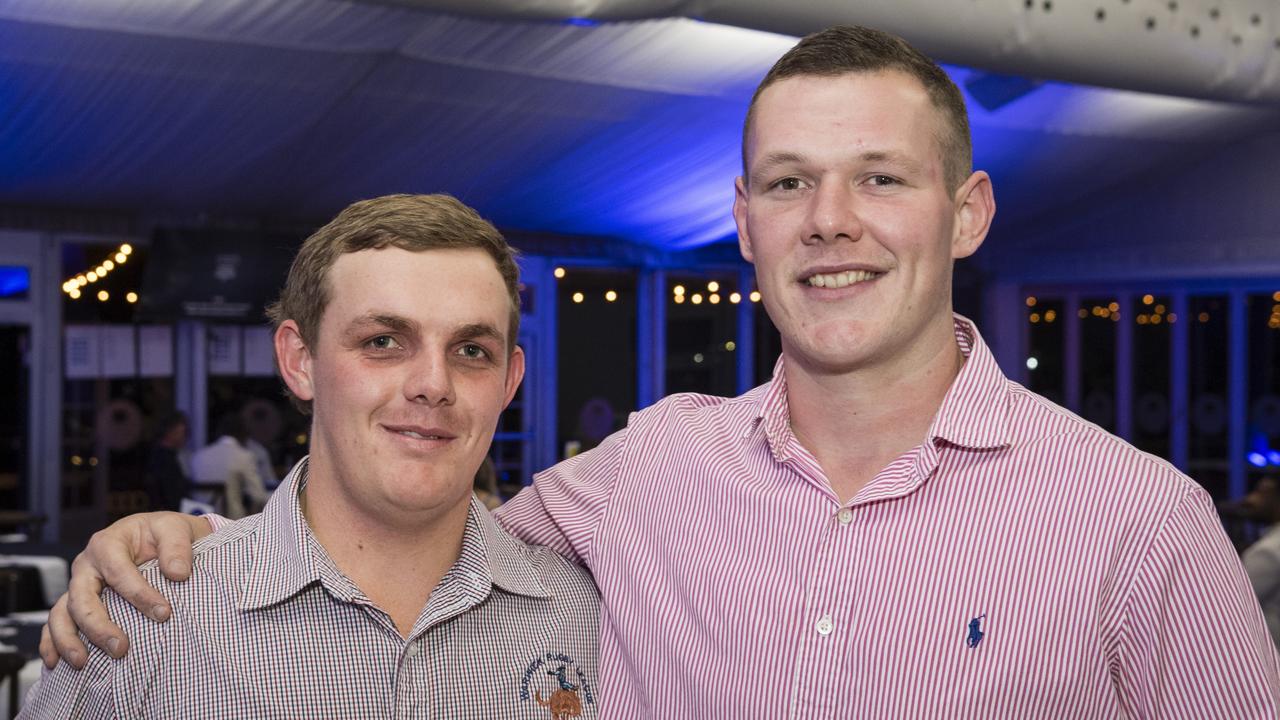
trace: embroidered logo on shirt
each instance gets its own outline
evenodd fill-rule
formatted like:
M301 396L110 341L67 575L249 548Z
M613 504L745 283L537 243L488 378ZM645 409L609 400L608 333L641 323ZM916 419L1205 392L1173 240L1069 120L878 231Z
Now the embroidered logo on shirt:
M985 636L984 632L981 628L981 621L986 617L985 613L971 619L968 624L968 633L966 643L967 647L972 648L976 648Z
M521 684L520 701L532 700L549 711L552 720L571 720L582 715L584 705L595 705L591 688L585 673L571 657L558 653L547 653L533 659L526 668Z

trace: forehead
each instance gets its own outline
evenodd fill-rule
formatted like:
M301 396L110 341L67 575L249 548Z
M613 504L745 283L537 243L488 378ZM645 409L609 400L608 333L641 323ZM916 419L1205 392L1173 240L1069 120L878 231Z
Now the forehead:
M763 152L795 152L832 156L842 152L865 152L891 149L901 153L940 158L939 134L944 122L940 110L934 106L921 82L909 74L892 69L872 72L852 72L834 76L800 75L779 80L762 91L753 110L747 141L748 161L754 161Z
M329 301L321 320L321 327L340 327L351 320L373 314L395 315L413 321L427 329L443 329L481 322L505 330L510 303L505 284L494 260L481 249L434 249L415 252L393 247L342 254L327 273Z

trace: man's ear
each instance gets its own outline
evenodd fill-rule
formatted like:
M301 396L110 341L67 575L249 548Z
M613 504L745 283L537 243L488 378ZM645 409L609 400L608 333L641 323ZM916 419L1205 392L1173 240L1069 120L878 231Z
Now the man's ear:
M733 214L738 233L740 252L743 258L748 262L754 263L754 255L746 222L747 206L747 189L744 176L735 179L735 197L733 205Z
M970 256L979 248L987 235L994 217L995 205L992 182L986 171L975 171L955 193L954 202L956 218L952 244L952 258L958 259Z
M281 323L274 335L274 347L280 374L292 393L302 401L310 401L314 399L314 389L311 352L304 342L297 324L294 320L290 319Z
M522 348L516 345L509 357L505 385L505 397L503 405L504 410L512 400L523 379L525 368L525 358Z

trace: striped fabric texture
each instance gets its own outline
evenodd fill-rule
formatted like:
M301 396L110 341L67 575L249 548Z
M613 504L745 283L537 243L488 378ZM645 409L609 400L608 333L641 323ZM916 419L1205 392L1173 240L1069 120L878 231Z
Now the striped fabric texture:
M114 661L92 646L87 668L79 673L63 663L45 674L28 696L23 718L71 718L259 719L268 718L501 718L551 720L557 710L576 710L575 718L597 718L597 663L598 595L587 573L548 550L529 548L503 532L481 504L473 499L460 557L435 589L406 641L388 617L337 568L312 535L300 511L297 494L305 480L305 459L270 500L263 513L229 524L197 544L193 577L185 583L169 583L151 563L143 573L172 603L175 615L165 624L152 623L112 592L106 595L108 610L133 641L127 657Z
M600 447L552 468L499 512L499 522L528 542L548 545L588 565L601 591L601 718L1280 718L1280 667L1257 603L1206 492L1167 463L1140 451L1004 377L972 323L956 316L956 338L967 359L922 443L887 466L846 505L834 496L819 465L790 432L783 359L770 383L734 399L677 394L639 413Z

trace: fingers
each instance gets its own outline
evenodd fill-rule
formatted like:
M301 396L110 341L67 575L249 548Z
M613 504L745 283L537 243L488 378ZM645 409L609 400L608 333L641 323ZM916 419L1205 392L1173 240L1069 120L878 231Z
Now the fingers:
M88 658L87 649L78 636L77 629L68 612L68 594L63 594L51 609L48 622L42 630L40 653L44 664L52 670L60 657L77 669L82 669L86 663Z
M113 658L122 657L127 649L128 641L119 627L112 622L99 596L103 588L103 581L82 553L73 563L68 593L64 596L68 618L51 610L49 626L54 643L61 654L78 667L82 667L83 663L77 664L68 655L68 651L78 658L74 651L84 647L76 635L77 630ZM55 623L55 614L59 616Z
M162 515L157 514L149 523L150 538L156 549L162 573L171 580L184 581L189 578L192 565L192 545L194 541L208 533L208 523L203 519L193 516L176 513L166 513Z

